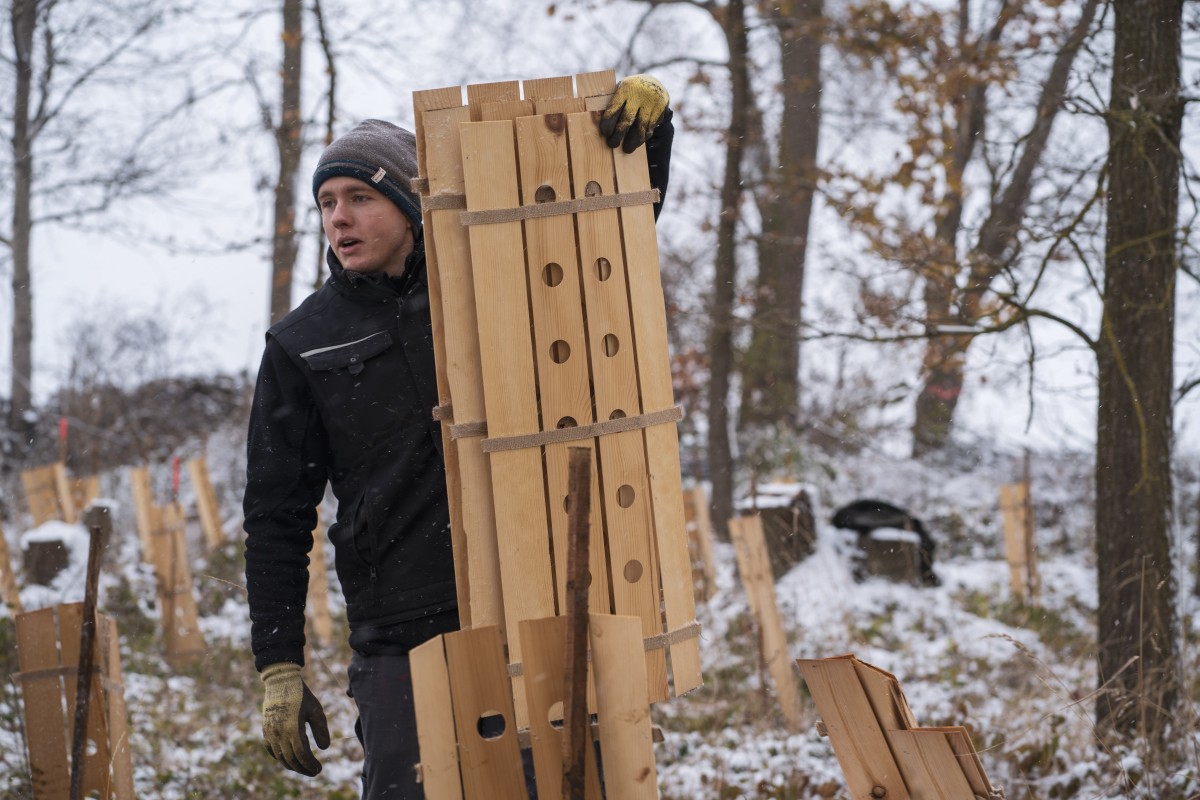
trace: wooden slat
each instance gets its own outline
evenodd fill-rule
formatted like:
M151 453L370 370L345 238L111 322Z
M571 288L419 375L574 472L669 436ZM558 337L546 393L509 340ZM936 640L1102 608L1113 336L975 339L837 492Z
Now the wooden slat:
M329 647L333 641L332 620L329 605L329 588L328 573L325 550L325 528L319 508L317 522L313 532L313 546L309 556L309 577L307 597L307 608L317 640L322 646Z
M622 208L619 213L625 250L640 392L645 410L666 409L674 405L666 326L665 301L660 276L654 215L650 204ZM660 566L667 627L675 631L694 621L696 614L682 504L682 487L677 426L671 424L654 426L643 431L650 477L657 551ZM702 684L698 640L690 639L670 647L674 690L678 696ZM650 190L645 146L628 155L614 150L616 190L623 193ZM589 108L605 106L605 96L589 99Z
M1027 503L1027 486L1023 483L1001 484L999 504L1002 514L1006 556L1010 570L1011 584L1014 597L1024 601L1029 596L1029 571L1027 534L1028 524L1026 519Z
M845 658L796 660L820 714L853 798L868 798L876 787L883 787L889 800L907 800L910 796L898 766L860 682L853 661Z
M902 692L899 682L892 674L863 662L852 656L848 656L854 664L856 672L882 729L886 732L898 729L908 729L918 727L915 719Z
M645 408L638 396L638 376L618 218L614 209L577 214L578 244L588 337L588 349L597 419L606 420L640 414ZM653 550L653 513L647 462L641 430L602 436L598 439L600 480L610 553L615 613L640 617L646 637L663 633L659 581ZM571 155L571 170L575 197L614 193L612 151L601 141L590 113L567 115ZM666 699L668 690L665 650L650 650L646 654L648 684L652 701Z
M421 764L422 784L426 800L463 800L449 674L446 662L444 637L438 636L410 651L410 662Z
M520 222L471 226L469 234L473 263L488 265L473 272L488 432L491 437L531 434L540 430L525 275L524 240ZM550 560L550 545L541 454L537 447L492 453L490 458L506 625L511 629L520 620L554 615L554 591ZM460 128L468 211L511 208L517 205L517 172L512 122L463 123ZM509 636L509 656L514 661L520 661L519 640ZM524 709L521 680L514 679L514 693L519 709Z
M610 69L590 73L576 74L575 79L577 97L584 98L602 96L606 99L615 89L615 71Z
M595 421L592 408L587 345L581 308L582 302L574 225L569 215L527 220L525 224L526 256L540 394L542 430L591 424ZM524 117L516 121L523 205L537 205L539 191L543 199L566 199L571 196L565 117ZM566 574L568 446L593 446L592 440L548 445L544 449L559 609L562 605ZM589 564L593 580L589 593L589 608L602 613L610 611L607 561L599 498L599 481L593 453L590 528L592 539Z
M527 79L522 82L524 97L531 100L546 100L562 98L569 98L573 96L573 80L571 76L558 76L549 78Z
M468 104L472 121L481 121L482 106L486 103L521 100L519 81L503 81L490 83L467 85Z
M699 553L703 566L704 577L710 588L714 585L716 577L715 568L715 560L712 547L712 528L707 495L702 486L696 485L690 490L695 517L695 532Z
M511 121L524 116L528 116L534 113L534 103L530 100L507 100L481 103L478 112L478 121L496 121L507 120Z
M99 496L100 479L98 475L71 478L70 483L70 495L77 513L81 513L94 500Z
M584 98L560 97L561 98L539 99L534 104L535 112L539 115L579 113L586 110Z
M74 500L72 482L68 476L64 464L60 461L52 465L55 488L61 513L61 520L69 524L75 524L79 522L79 511Z
M107 678L105 682L106 716L113 789L115 800L134 800L131 749L128 732L128 720L123 688L123 679L120 661L119 642L116 621L101 614L97 614L97 627L103 675Z
M11 615L15 616L24 612L24 610L12 565L8 544L4 534L3 525L0 523L0 599L9 607Z
M451 633L444 636L455 722L458 738L464 797L468 800L492 800L496 798L521 798L527 796L519 747L516 717L498 628L489 627ZM479 732L482 719L498 714L504 718L504 732L488 740Z
M199 628L190 565L188 561L184 528L184 514L181 506L176 502L163 507L163 525L154 538L154 561L165 642L166 658L176 668L195 661L204 654L204 641Z
M604 780L607 796L631 800L658 797L658 792L649 705L646 700L648 690L645 673L638 665L642 661L635 656L642 649L640 620L636 617L592 614L589 620L597 698Z
M155 519L153 497L148 467L136 467L129 470L130 485L133 498L137 530L142 547L143 560L148 563L154 563L154 532L159 527Z
M974 794L943 731L918 729L892 732L896 758L903 773L911 796L920 800L972 800Z
M69 785L68 747L61 678L22 679L25 731L31 767L31 780L35 800L60 800L68 795ZM44 608L16 616L16 629L20 670L24 673L63 666L58 656L56 619L54 608Z
M933 728L921 728L922 731L939 731L944 733L948 744L974 795L987 798L993 794L992 787L966 728L961 726L949 726Z
M88 690L88 717L85 735L88 743L85 749L82 786L84 797L94 791L99 792L101 797L109 797L109 751L104 698L101 691L101 681L97 679L102 661L96 655L98 642L93 638L93 663L97 668ZM75 716L78 678L78 666L80 662L82 621L82 603L58 605L57 610L59 626L61 659L64 666L75 669L66 673L64 680L67 711L67 719L73 722Z
M562 797L564 763L562 735L560 727L563 717L564 686L565 617L558 616L520 622L519 633L522 642L523 662L529 711L529 724L537 785L537 796L546 800L555 800ZM594 751L591 746L585 749L585 797L589 800L597 800L601 797Z
M801 724L799 693L776 600L775 588L760 518L755 516L730 519L730 528L740 572L749 596L753 596L752 606L759 621L762 656L772 677L781 709L792 731L798 730Z
M218 503L204 455L187 460L187 469L195 493L197 510L206 544L210 548L217 548L224 543L224 532Z
M57 463L22 471L21 475L22 483L28 507L35 527L39 526L50 520L65 520L63 508L61 507L56 472Z
M447 382L456 424L486 420L473 277L468 231L459 223L457 210L431 211L428 235L436 246L440 276ZM456 573L460 582L460 623L465 627L496 625L505 630L490 462L480 448L481 436L455 440L462 503L461 509L465 546L456 551ZM464 194L459 124L470 119L467 107L430 112L425 115L426 144L431 196ZM466 556L460 568L459 556L463 549ZM467 593L464 604L463 588Z

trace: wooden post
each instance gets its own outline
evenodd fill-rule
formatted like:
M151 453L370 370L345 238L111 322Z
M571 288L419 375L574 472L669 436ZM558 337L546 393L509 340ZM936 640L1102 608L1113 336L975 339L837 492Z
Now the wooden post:
M0 598L8 605L13 616L25 612L23 607L11 562L9 551L2 524L0 527Z
M325 532L320 508L317 509L317 524L313 531L313 545L309 561L308 607L313 628L317 640L323 647L327 647L333 642L332 623L329 607L329 592L327 564L325 557Z
M84 521L89 533L89 547L81 628L80 648L72 746L70 789L70 800L80 800L81 797L92 672L94 663L96 620L96 599L103 543L109 538L108 534L111 530L111 516L106 506L93 506L85 512Z
M1030 452L1027 448L1024 453L1023 466L1023 481L1025 489L1024 505L1025 539L1028 589L1031 601L1036 604L1040 590L1040 577L1038 573L1036 554L1035 531L1035 522L1033 513L1031 485L1031 457Z
M1036 567L1030 564L1033 554L1031 508L1028 483L1022 482L1000 486L1000 506L1003 522L1006 555L1010 569L1011 586L1014 597L1023 602L1032 602L1034 598L1034 585L1036 581Z
M195 492L197 509L206 543L209 548L216 548L224 543L224 533L218 504L204 456L199 456L188 460L187 465L189 475Z
M589 529L591 474L591 448L572 446L569 450L569 489L570 507L566 606L565 687L563 740L564 762L564 778L563 795L567 800L584 800L586 751L588 741L587 680L589 558Z

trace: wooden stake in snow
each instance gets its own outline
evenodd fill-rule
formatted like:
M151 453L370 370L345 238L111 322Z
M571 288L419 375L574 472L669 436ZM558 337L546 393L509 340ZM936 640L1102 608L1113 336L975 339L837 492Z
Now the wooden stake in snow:
M210 549L218 547L224 542L224 534L219 507L212 485L205 457L199 456L188 460L187 467L195 494L197 509L206 543Z
M89 550L85 583L85 591L81 627L80 648L72 745L70 795L70 800L80 800L81 796L91 682L94 662L96 621L95 616L102 544L108 540L111 532L111 518L109 509L105 506L92 506L84 513L84 523L89 533Z
M588 740L587 680L589 557L589 527L592 449L585 447L571 447L569 457L569 489L570 509L568 555L568 568L565 615L567 619L565 657L565 687L563 740L564 762L564 779L563 796L569 800L585 800L585 757Z
M0 525L0 597L9 607L13 616L24 612L12 566L6 539L5 538L2 525Z
M1036 603L1040 582L1037 571L1029 469L1029 455L1025 453L1024 474L1022 482L1002 485L999 492L1000 498L999 503L1003 521L1006 554L1010 569L1012 592L1015 597L1026 603Z

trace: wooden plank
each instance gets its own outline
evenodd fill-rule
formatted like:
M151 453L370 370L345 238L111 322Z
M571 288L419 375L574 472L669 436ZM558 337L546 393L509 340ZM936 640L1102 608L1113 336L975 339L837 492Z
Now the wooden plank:
M470 121L481 121L482 106L486 103L521 100L519 81L501 81L489 83L467 85L468 106L470 110Z
M915 718L904 696L898 680L890 673L863 662L852 656L847 656L852 662L877 719L885 732L898 729L909 729L917 727Z
M540 430L526 284L523 231L519 222L471 226L469 233L473 263L488 265L473 272L488 432L491 438L530 434ZM550 542L540 448L525 448L492 453L490 458L506 625L510 628L522 620L554 615L554 590L550 559ZM468 211L505 209L517 206L517 171L512 122L462 123L460 131ZM520 661L519 639L508 638L510 660ZM518 709L524 709L520 677L513 680Z
M134 506L137 529L142 548L143 561L154 564L154 533L160 526L155 519L153 495L148 467L136 467L129 470L130 486L134 501Z
M317 641L326 648L333 643L332 621L329 606L329 586L325 547L325 527L318 507L317 523L313 531L313 545L309 559L309 577L307 599L307 607Z
M573 222L569 214L526 221L525 243L541 408L541 430L593 424L593 413L587 347L583 318L578 256ZM569 199L571 190L565 119L560 116L527 116L516 121L523 205L534 205L543 201ZM544 450L551 530L559 605L562 609L566 576L568 449L572 445L593 448L592 440L547 445ZM610 611L608 569L599 496L599 477L593 453L591 510L589 524L595 546L590 549L590 570L594 580L589 595L590 609L601 613Z
M101 682L94 676L88 689L88 706L101 713L89 713L85 730L86 745L85 752L90 754L84 758L82 784L85 795L93 791L99 791L103 797L108 797L108 773L109 757L105 715L103 714L104 702L101 692ZM64 677L67 725L71 726L76 714L76 701L78 688L83 605L79 603L57 605L61 659L63 666L69 668ZM92 640L94 659L96 641Z
M943 731L916 729L892 732L895 754L912 797L922 800L971 800L975 796Z
M167 660L175 669L193 662L204 654L204 642L199 626L184 532L184 512L177 502L163 507L163 526L155 538L154 551L158 593L161 610Z
M447 380L455 423L481 422L486 420L471 255L467 229L458 222L459 210L432 210L427 235L436 245L440 277ZM466 545L455 552L456 570L460 584L460 623L464 627L495 625L505 629L490 461L480 448L482 436L455 439L460 480L462 525ZM426 145L431 196L462 195L464 190L459 124L470 119L467 107L425 113ZM469 614L463 614L463 591L465 587ZM460 568L459 556L465 549L465 557Z
M131 750L128 733L128 721L123 688L123 679L120 661L119 640L116 621L101 614L96 617L102 672L107 679L104 690L106 717L113 789L115 800L134 800Z
M637 617L593 614L589 620L597 700L605 789L608 796L631 800L658 797L658 793L649 704L646 699L649 689L644 671L637 665L645 662L635 656L643 647L641 636L641 622Z
M576 214L590 365L597 420L608 420L640 414L646 409L638 396L638 377L618 217L614 208ZM641 430L601 436L598 441L601 494L609 544L615 613L640 617L645 638L663 633L659 579L653 552L653 512L646 452ZM575 199L614 193L612 152L599 137L591 114L584 112L567 116ZM669 697L665 650L657 649L645 653L651 702ZM690 585L690 561L687 566Z
M410 662L421 766L422 784L426 800L463 800L450 683L443 636L438 636L410 651Z
M447 496L460 626L471 627L471 618L468 538L464 528L462 479L458 448L450 433L453 418L442 419L440 432L447 488ZM426 269L434 350L436 383L438 391L438 404L444 408L453 406L448 374L442 282L436 245L432 232L432 211L422 209L426 258ZM461 107L462 97L461 86L414 93L415 134L418 159L418 174L427 180L429 173L426 140L425 113L436 110ZM429 190L427 186L423 191L427 195Z
M601 96L607 99L615 89L615 70L610 69L595 72L576 74L575 79L577 97L586 98Z
M503 101L485 102L480 105L478 121L496 121L507 120L511 121L520 117L532 115L535 109L533 101L529 100L507 100Z
M567 97L540 99L534 103L535 114L542 115L559 114L563 115L586 111L585 102L582 98Z
M713 535L707 494L702 486L696 485L690 491L695 517L695 536L698 547L698 553L702 561L704 577L709 587L714 586L716 577L712 541Z
M1010 571L1011 586L1014 597L1024 601L1029 597L1027 547L1026 539L1028 527L1025 517L1026 509L1026 488L1023 483L1001 484L999 505L1002 515L1006 556Z
M527 79L522 82L524 97L530 100L547 100L561 98L572 98L574 89L572 75L534 79Z
M564 715L563 700L566 694L564 665L566 618L559 616L521 622L519 626L529 711L529 726L537 786L537 797L552 800L562 797L563 751L561 724ZM585 797L589 800L601 798L594 748L587 747L585 753Z
M196 498L197 510L206 544L210 548L217 548L223 544L225 537L218 503L204 456L199 456L187 460L187 468Z
M622 208L619 213L624 244L640 393L645 411L671 408L674 404L666 325L665 302L660 276L654 215L650 204ZM676 631L695 621L696 614L682 504L682 485L677 427L672 423L644 429L644 439L651 482L655 533L667 627ZM674 690L678 696L702 684L698 639L689 639L670 647ZM613 150L617 192L637 192L651 189L645 147L628 154ZM607 101L603 95L589 100L589 108L603 108ZM600 141L598 129L592 135Z
M98 475L71 478L70 483L70 495L76 511L80 514L93 501L99 496L100 479Z
M69 769L66 720L64 712L62 679L56 676L43 676L21 677L24 706L25 735L30 758L32 790L35 800L60 800L69 794ZM22 674L60 667L57 640L58 636L54 607L19 614L15 619L19 662Z
M60 461L50 466L53 471L54 484L61 513L61 520L69 524L77 524L79 520L79 510L74 502L72 482L68 476L64 464Z
M63 510L60 505L55 468L55 463L45 466L22 471L21 478L27 503L35 528L51 520L63 520Z
M498 628L491 626L444 635L455 723L458 739L464 798L468 800L491 800L498 797L521 798L527 793L519 747L516 717ZM498 716L503 719L503 731L491 738L486 738L481 731L483 721Z
M12 565L8 544L4 534L3 525L0 523L0 599L9 607L12 617L24 613L24 609Z
M889 800L908 800L910 795L895 759L859 679L853 661L846 658L796 660L828 733L829 739L845 776L852 796L856 798L869 798L877 787L881 787Z
M730 519L731 538L734 542L739 569L748 594L756 598L752 603L760 625L762 656L774 683L779 704L791 730L798 731L801 725L799 692L788 651L786 637L778 609L773 579L759 515Z

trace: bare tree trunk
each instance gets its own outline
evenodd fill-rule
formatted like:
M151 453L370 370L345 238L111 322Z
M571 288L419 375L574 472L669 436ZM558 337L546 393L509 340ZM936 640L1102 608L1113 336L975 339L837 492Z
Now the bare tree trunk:
M14 171L11 246L13 267L12 284L13 299L12 346L10 395L11 401L8 426L25 448L31 444L33 429L29 416L32 411L32 341L33 337L31 263L31 239L32 227L31 204L33 173L32 143L34 136L30 120L33 71L33 45L38 19L37 0L13 0L11 8L11 26L16 60L12 147Z
M742 390L739 430L795 430L799 395L800 327L804 275L811 211L815 191L817 147L820 126L821 58L823 0L791 0L768 4L764 13L778 32L781 57L783 112L779 134L777 157L765 172L766 183L760 195L762 230L758 245L758 274L751 342L741 364Z
M1112 94L1109 109L1109 176L1103 321L1098 343L1098 427L1096 469L1096 543L1098 559L1098 665L1102 691L1096 704L1100 730L1119 738L1138 736L1156 753L1163 753L1179 690L1175 589L1169 533L1172 514L1171 439L1175 286L1178 264L1177 221L1183 100L1180 94L1182 0L1115 0Z
M1056 115L1062 106L1072 66L1094 20L1099 0L1087 0L1073 29L1057 54L1042 88L1033 125L1007 185L994 201L968 258L970 264L966 287L955 310L949 298L956 292L958 268L927 274L926 299L946 293L947 301L926 310L932 334L939 324L973 325L983 317L983 296L1004 267L1004 258L1015 242L1028 204L1034 172L1042 160ZM955 411L963 386L967 351L973 336L934 336L928 343L923 360L924 381L916 403L913 431L913 455L917 457L943 448L950 440ZM985 117L985 83L975 83L965 95L960 111L951 185L955 187L949 212L938 222L938 238L952 258L962 219L961 180L979 134L983 131ZM988 38L997 41L1008 17L1000 17ZM929 281L942 281L942 287L928 287ZM961 27L965 29L965 2Z
M283 58L281 72L281 114L279 124L275 131L280 168L275 190L274 228L272 254L272 278L270 320L273 325L291 310L291 285L297 250L295 191L296 176L302 151L302 122L300 110L303 0L283 0Z
M710 478L712 485L712 520L714 529L723 540L728 540L728 521L733 512L734 467L730 441L728 400L734 366L733 329L733 310L737 272L736 235L742 196L742 164L748 105L751 101L747 57L747 41L744 0L730 0L718 20L722 25L728 43L732 98L718 229L709 341L710 381L708 395L708 455Z

